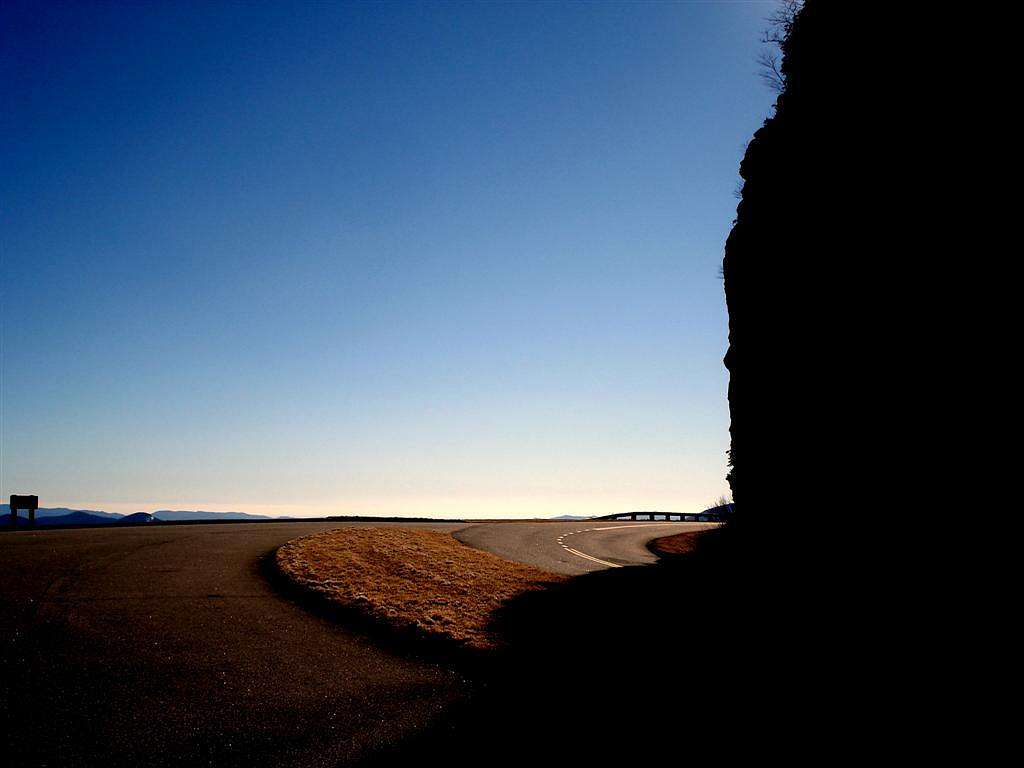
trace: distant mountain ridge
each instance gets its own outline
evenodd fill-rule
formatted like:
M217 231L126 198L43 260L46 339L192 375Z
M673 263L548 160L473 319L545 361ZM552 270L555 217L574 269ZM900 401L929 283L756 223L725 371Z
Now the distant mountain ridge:
M139 512L127 515L118 520L118 524L124 525L129 524L147 524L159 522L157 518L153 514L145 512Z
M50 515L36 518L36 526L78 525L94 525L98 524L105 525L116 524L120 522L120 518L96 515L90 512L76 510L62 515ZM19 524L28 525L28 517L19 514Z
M49 526L74 525L98 525L121 524L124 516L119 514L93 510L74 510L66 508L41 508L36 511L36 525L40 527ZM2 504L0 508L0 528L9 525L10 515L10 508L8 504ZM19 510L18 521L18 526L28 526L28 521L27 511Z
M161 510L154 512L138 512L130 514L115 513L98 510L81 510L66 508L38 508L35 517L37 526L82 525L103 525L107 524L130 525L199 520L271 520L271 516L232 511L226 512L175 510ZM9 524L10 508L9 504L1 504L0 509L0 527ZM27 525L28 517L26 510L19 510L18 525Z
M224 512L218 512L197 510L195 511L159 510L152 513L157 520L172 521L195 520L229 519L233 520L248 519L275 519L271 516L232 511Z
M43 518L49 518L74 514L79 513L101 518L110 519L118 519L124 516L119 513L113 513L97 510L88 510L64 508L39 508L36 512L37 521ZM10 512L9 504L4 504L0 505L0 515L5 516L9 516ZM26 511L20 510L20 516L27 516Z

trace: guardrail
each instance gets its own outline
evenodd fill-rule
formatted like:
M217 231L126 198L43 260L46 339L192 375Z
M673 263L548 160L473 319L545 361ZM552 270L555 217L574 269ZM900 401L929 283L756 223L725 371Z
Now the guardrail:
M640 511L636 512L614 514L593 518L595 520L624 521L652 521L675 522L721 522L725 521L725 516L719 513L713 512L688 513L649 512Z

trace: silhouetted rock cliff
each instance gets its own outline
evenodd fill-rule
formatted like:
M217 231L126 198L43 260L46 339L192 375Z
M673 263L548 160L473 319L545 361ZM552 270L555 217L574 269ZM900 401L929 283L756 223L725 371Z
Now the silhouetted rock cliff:
M842 277L837 254L860 212L846 210L837 193L850 173L851 146L846 143L840 115L854 107L837 74L849 35L842 5L810 1L783 29L781 77L784 82L774 113L750 141L741 164L742 195L734 225L726 244L723 268L729 319L729 348L724 362L730 371L729 400L731 416L731 481L738 524L747 528L793 520L802 513L811 514L813 499L830 498L829 461L843 407L833 378L841 374L840 356L852 353L832 333L845 309L839 299Z

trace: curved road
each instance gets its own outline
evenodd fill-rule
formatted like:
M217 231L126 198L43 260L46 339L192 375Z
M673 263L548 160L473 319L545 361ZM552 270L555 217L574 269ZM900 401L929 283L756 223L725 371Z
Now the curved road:
M528 563L557 573L576 575L605 568L652 563L658 559L645 547L652 539L677 533L713 528L716 524L702 523L681 523L594 521L532 522L473 525L454 532L455 537L469 545L492 552L507 559Z
M0 690L7 705L0 731L5 765L236 765L311 766L344 764L431 721L464 692L465 684L452 671L389 654L359 635L314 616L275 592L258 571L261 557L292 538L339 527L339 523L290 522L48 530L0 534ZM449 530L459 526L430 525L432 529Z
M468 692L468 684L450 669L387 652L359 634L313 615L276 592L259 570L263 557L292 538L346 526L337 522L276 522L28 531L0 533L0 693L7 706L0 728L0 746L8 765L244 765L311 766L348 764L432 722ZM465 543L560 573L578 574L608 566L654 561L644 545L653 537L707 525L689 523L608 523L401 524L453 532Z

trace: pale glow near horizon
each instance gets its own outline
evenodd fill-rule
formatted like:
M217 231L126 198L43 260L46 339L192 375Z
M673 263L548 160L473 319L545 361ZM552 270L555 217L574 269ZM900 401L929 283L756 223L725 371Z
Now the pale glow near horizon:
M637 511L652 511L689 513L703 510L713 505L716 499L707 499L698 503L675 505L657 503L639 506L606 498L592 503L574 501L569 503L509 499L480 500L456 498L449 500L427 499L363 504L287 505L243 504L233 505L175 502L164 503L94 502L75 503L60 500L42 505L46 508L64 508L103 511L123 514L164 511L240 512L273 517L317 517L336 516L409 517L476 519L525 519L554 517L563 515L596 516Z

